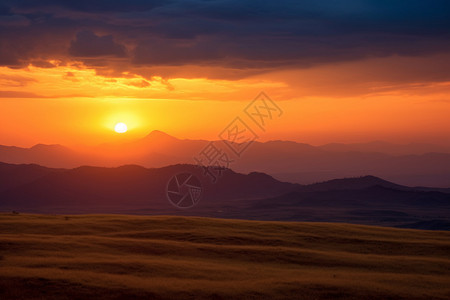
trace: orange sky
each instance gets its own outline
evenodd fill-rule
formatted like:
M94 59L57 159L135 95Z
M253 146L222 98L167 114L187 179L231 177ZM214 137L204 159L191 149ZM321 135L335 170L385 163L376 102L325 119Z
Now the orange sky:
M285 69L247 77L243 79L208 79L199 77L202 70L208 74L226 72L224 68L189 66L179 67L183 74L193 74L165 79L158 77L143 77L126 72L114 77L99 75L97 70L75 63L49 68L31 67L14 69L0 66L0 144L30 147L37 143L57 143L70 146L99 144L114 141L139 138L157 129L180 138L201 139L216 139L218 134L235 116L241 115L244 108L260 91L264 91L277 102L284 112L283 116L268 125L266 133L258 132L263 140L285 139L314 144L334 142L362 142L376 140L384 140L398 143L421 142L450 145L450 82L435 82L426 76L430 61L448 60L447 56L417 58L404 58L394 57L367 59L353 62L329 64L308 68ZM129 131L121 135L112 131L117 122L127 123ZM57 61L50 62L58 66Z

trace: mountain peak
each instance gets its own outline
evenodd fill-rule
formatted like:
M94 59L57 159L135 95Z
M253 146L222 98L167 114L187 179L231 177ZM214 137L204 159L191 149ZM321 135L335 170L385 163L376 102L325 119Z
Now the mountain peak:
M408 189L408 187L402 186L385 180L374 176L369 175L365 176L355 177L335 179L323 182L312 184L306 187L306 189L311 190L337 190L348 189L352 190L357 189L363 189L376 186L387 188L404 189Z
M61 145L57 144L46 144L38 143L40 144L36 144L30 148L28 149L36 150L40 150L44 151L49 150L67 150L67 148Z
M162 131L158 130L153 130L153 131L149 133L146 137L146 139L170 139L175 140L176 138Z
M178 139L162 131L156 130L154 130L151 132L146 136L140 140L139 139L138 144L145 145L160 145L168 143L177 141Z

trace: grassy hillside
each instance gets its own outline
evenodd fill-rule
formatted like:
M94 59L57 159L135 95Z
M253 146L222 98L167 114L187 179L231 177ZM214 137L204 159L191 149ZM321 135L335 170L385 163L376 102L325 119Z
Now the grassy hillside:
M293 299L450 299L450 232L432 232L329 223L291 223L224 220L203 218L162 216L157 217L106 215L56 216L0 214L0 299L133 299Z

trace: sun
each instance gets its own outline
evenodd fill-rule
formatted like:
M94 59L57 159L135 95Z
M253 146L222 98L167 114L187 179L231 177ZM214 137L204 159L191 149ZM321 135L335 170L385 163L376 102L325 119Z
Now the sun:
M126 124L121 122L119 123L117 123L114 128L115 132L119 133L123 133L127 132L128 129Z

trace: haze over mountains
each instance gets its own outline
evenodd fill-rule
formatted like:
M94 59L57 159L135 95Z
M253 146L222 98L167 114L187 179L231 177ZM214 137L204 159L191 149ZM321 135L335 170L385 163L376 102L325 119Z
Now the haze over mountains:
M233 161L229 167L238 172L248 173L254 171L264 172L284 181L308 184L337 178L373 175L404 185L415 186L450 187L450 150L443 147L425 144L398 145L381 142L350 144L331 144L317 146L287 141L278 141L260 142L256 141L238 158L224 146L223 149ZM119 144L104 144L84 152L78 152L60 145L37 145L30 148L23 148L8 146L0 146L0 162L19 164L35 163L44 166L58 168L72 168L84 165L114 167L129 164L134 164L152 168L182 163L195 164L194 158L208 145L209 141L203 140L188 140L178 139L160 131L153 131L143 139Z

